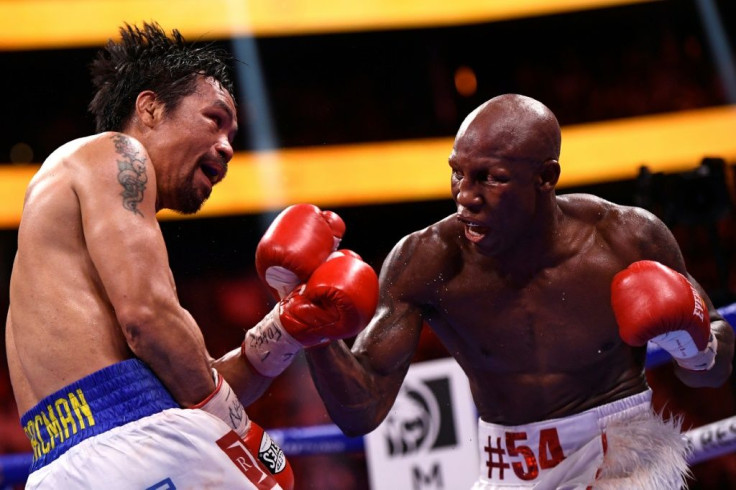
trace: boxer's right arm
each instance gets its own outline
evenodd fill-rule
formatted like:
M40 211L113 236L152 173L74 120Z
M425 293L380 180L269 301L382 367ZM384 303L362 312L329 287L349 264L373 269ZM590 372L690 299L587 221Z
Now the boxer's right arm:
M281 300L290 294L297 286L306 282L313 273L336 249L345 231L345 225L342 219L334 212L322 210L312 204L296 204L288 207L281 212L271 224L259 242L256 251L256 269L259 276L275 298ZM246 350L241 346L212 361L212 365L227 379L246 406L254 401L266 390L273 380L272 376L265 375L254 367L247 357ZM271 324L276 313L271 312L254 330L251 335ZM292 346L294 352L301 349L301 345L295 342ZM285 368L287 362L280 367Z

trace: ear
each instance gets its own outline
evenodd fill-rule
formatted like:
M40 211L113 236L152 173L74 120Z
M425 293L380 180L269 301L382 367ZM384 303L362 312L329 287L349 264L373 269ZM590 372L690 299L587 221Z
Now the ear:
M140 120L142 124L150 128L156 125L157 122L163 114L163 107L153 91L145 90L138 94L135 105L136 116Z
M561 170L558 160L553 159L549 159L544 161L540 169L538 176L539 189L546 192L554 190L558 182Z

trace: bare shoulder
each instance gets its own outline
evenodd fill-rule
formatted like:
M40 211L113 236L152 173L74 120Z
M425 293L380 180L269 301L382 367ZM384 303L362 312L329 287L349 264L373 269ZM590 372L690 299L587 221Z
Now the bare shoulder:
M595 195L580 193L574 194L565 194L558 196L559 205L567 214L586 220L605 223L609 220L618 221L618 224L626 226L657 225L660 220L650 212L642 208L617 204Z
M141 143L134 138L121 133L105 132L72 140L59 147L48 156L31 182L31 188L40 181L53 176L59 176L66 172L71 180L84 176L88 172L96 172L105 169L106 165L115 165L117 161L126 157L133 161L145 161L147 154Z
M412 233L402 238L391 253L390 258L402 258L407 265L410 260L414 262L419 261L424 262L426 258L433 257L444 260L449 255L459 252L456 244L462 230L455 218L451 215L427 227Z
M427 227L412 233L402 238L387 257L383 265L381 275L383 283L389 287L396 286L405 292L414 291L419 295L426 285L434 284L438 277L449 277L452 273L453 269L459 267L461 251L459 245L462 229L456 219L451 215Z
M144 165L147 159L147 152L141 143L131 136L115 132L105 132L76 140L60 148L66 164L74 167L87 166L94 171L103 169L108 165L113 165L119 167L121 163L128 161L133 164Z
M560 206L567 215L594 225L598 237L609 245L626 263L646 259L657 260L677 268L681 261L681 255L675 239L670 230L656 215L640 207L617 204L591 194L571 194L559 196Z

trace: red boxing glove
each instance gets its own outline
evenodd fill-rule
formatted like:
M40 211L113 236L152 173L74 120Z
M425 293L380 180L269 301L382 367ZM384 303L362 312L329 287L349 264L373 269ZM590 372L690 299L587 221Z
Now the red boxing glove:
M256 268L260 277L268 286L276 298L283 299L298 285L306 281L315 269L326 260L331 253L336 250L345 232L345 224L337 214L331 211L323 211L311 204L297 204L288 207L279 214L269 227L257 246L256 253Z
M304 287L289 295L284 302L280 317L283 327L306 348L334 340L352 337L356 335L368 324L376 310L378 298L378 279L373 269L366 263L352 255L338 254L316 269Z
M306 283L280 302L262 321L247 332L243 345L243 354L258 372L265 376L274 377L281 373L292 361L295 355L304 347L310 347L331 341L355 336L368 324L376 310L378 299L378 279L374 270L366 263L350 254L338 253L317 268Z
M611 287L611 302L622 339L628 344L634 346L643 346L650 340L670 353L681 367L692 370L706 370L711 368L715 362L715 355L717 343L715 336L711 332L708 311L703 299L697 291L683 275L657 262L651 261L640 261L632 264L614 277Z
M294 486L294 477L292 468L288 460L281 449L276 443L263 429L263 428L251 420L249 425L249 429L247 433L243 438L245 445L252 454L257 456L258 460L271 476L280 486L283 490L293 490Z

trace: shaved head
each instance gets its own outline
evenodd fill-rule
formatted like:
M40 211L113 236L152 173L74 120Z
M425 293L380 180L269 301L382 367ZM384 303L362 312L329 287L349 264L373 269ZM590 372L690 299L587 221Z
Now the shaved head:
M526 96L515 94L505 94L490 99L468 115L461 125L456 138L455 147L473 148L474 152L501 157L511 160L525 160L541 163L548 160L558 160L561 146L560 126L552 111L539 101Z

